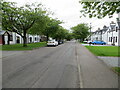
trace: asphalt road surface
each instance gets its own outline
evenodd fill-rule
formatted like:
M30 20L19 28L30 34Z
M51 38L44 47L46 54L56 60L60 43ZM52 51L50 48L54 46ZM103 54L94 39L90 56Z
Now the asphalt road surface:
M85 54L80 54L84 51L81 51L81 50L86 48L80 47L83 49L79 50L80 46L75 41L71 41L56 47L45 47L30 51L21 51L17 53L17 51L12 53L12 52L3 52L3 58L2 64L3 66L2 68L3 72L2 77L3 81L2 84L3 88L83 88L83 86L86 88L91 88L95 87L94 83L96 83L96 86L100 88L100 87L103 87L99 85L101 82L99 84L99 79L102 80L102 78L98 76L96 76L95 78L91 77L94 76L96 73L95 74L91 76L90 77L90 73L95 73L93 72L86 71L89 69L86 69L85 65L86 61L82 61L82 59L84 59ZM113 75L109 77L108 76L104 76L109 78L106 79L106 82L104 78L103 84L107 82L109 83L110 82L109 79L111 79L112 80L110 84L104 85L102 86L105 87L111 88L111 86L112 84L112 87L117 88L117 81L116 74L107 68L105 68L105 70L109 72L108 74L109 74ZM89 65L86 64L88 68L90 68ZM6 53L9 55L4 55ZM83 70L81 71L81 66ZM92 80L94 81L92 85ZM81 59L81 65L80 62L79 62ZM104 66L102 66L103 68L104 69ZM98 77L100 78L97 79L97 77ZM10 53L12 54L8 54L8 53ZM101 71L102 69L102 68L100 69ZM101 72L104 73L104 72L105 71ZM101 62L100 65L102 64ZM99 70L98 68L97 71ZM96 74L99 75L98 73Z

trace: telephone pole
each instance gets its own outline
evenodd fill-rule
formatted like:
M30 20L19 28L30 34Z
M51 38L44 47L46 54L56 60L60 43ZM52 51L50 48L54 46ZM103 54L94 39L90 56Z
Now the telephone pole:
M90 24L90 41L91 39L91 22Z

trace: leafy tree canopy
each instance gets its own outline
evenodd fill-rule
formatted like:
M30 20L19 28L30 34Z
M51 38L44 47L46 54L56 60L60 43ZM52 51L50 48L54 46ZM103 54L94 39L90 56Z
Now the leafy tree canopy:
M59 28L59 24L63 23L59 20L55 19L53 19L47 16L44 20L45 20L45 27L40 31L43 35L47 36L47 41L50 36L52 37L55 33L56 35L56 33Z
M41 8L43 6L40 4L32 4L30 5L26 4L26 5L22 7L18 7L17 8L16 3L12 2L7 2L3 0L1 1L2 9L2 25L4 30L10 31L14 32L18 34L22 37L24 42L23 46L28 46L26 45L27 43L26 35L30 29L36 22L40 21L43 16L46 15L46 11Z
M68 30L65 29L61 26L59 26L57 32L52 36L53 38L58 40L62 40L66 38L68 33Z
M71 33L67 32L66 35L65 39L67 39L69 41L74 38L73 35L73 33Z
M87 2L84 0L80 1L81 5L82 3L83 9L79 12L81 12L83 16L86 16L87 13L91 19L93 17L102 18L106 16L109 16L111 18L112 17L114 13L119 13L120 11L120 4L119 0L116 0L116 2L109 2L111 1L108 2L104 0L100 1L96 1L98 0L92 2L91 0L91 2L88 0Z
M78 25L71 28L73 30L73 34L75 38L75 39L79 39L84 40L89 34L89 30L88 32L89 28L88 25L83 23L84 24L78 24Z

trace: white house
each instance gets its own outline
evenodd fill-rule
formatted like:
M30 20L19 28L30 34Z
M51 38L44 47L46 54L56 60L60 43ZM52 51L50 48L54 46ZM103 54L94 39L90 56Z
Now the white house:
M14 32L7 32L10 34L9 39L9 43L12 44L18 44L16 43L21 44L23 43L23 38L21 36ZM41 37L38 35L33 35L27 34L27 43L33 43L40 42L41 41ZM4 39L5 42L7 39Z
M111 21L110 26L106 27L108 26L103 26L103 27L101 30L99 27L97 31L96 29L96 31L92 33L91 38L91 40L98 40L106 42L107 44L114 45L118 46L118 41L120 37L119 35L120 29L119 31L118 25L113 22L112 23ZM87 38L90 39L90 37Z

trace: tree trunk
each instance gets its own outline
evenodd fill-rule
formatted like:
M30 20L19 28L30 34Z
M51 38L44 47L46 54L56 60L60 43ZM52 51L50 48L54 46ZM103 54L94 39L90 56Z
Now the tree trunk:
M24 33L23 40L23 47L27 47L27 41L26 34L26 30L24 30L23 35Z
M49 35L47 33L47 42L49 39Z

